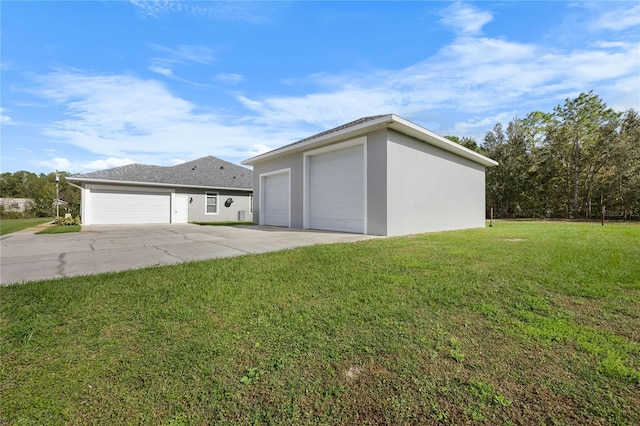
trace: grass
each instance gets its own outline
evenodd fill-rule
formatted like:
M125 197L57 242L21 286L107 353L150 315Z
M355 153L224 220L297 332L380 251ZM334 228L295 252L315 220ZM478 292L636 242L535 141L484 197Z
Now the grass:
M250 221L220 221L218 222L191 222L194 224L204 226L228 226L247 225L251 225L254 223Z
M32 227L44 223L51 222L55 218L30 218L26 219L4 219L0 220L0 235L4 235L8 234Z
M285 424L640 424L640 226L537 222L497 222L494 228L420 235L314 247L111 274L37 282L0 288L0 423L17 424Z
M46 228L40 231L36 232L36 234L57 234L66 233L81 232L81 225L60 225L58 226L54 226Z

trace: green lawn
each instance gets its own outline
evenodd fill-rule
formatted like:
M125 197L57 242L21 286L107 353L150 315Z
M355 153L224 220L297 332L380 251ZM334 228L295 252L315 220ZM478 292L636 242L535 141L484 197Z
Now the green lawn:
M0 220L0 235L4 235L35 226L43 223L50 222L54 220L54 218L30 218L26 219L4 219Z
M346 424L640 424L640 229L639 225L500 221L492 228L310 247L286 251L95 276L37 282L0 288L0 424Z
M54 226L46 228L40 231L36 232L36 234L57 234L66 233L81 232L81 225L61 225L59 226Z

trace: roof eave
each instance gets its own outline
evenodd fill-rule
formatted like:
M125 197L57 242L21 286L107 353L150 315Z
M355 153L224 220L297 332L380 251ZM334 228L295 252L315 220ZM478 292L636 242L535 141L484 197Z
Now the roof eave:
M241 162L244 165L252 165L285 154L306 150L311 147L323 144L328 144L332 142L370 132L379 128L390 128L437 147L487 167L497 166L499 163L493 160L413 123L393 114L389 114L374 120L318 137L302 143L294 144L256 156Z
M72 181L84 183L110 184L121 185L129 185L153 187L174 188L212 189L220 190L218 189L241 191L253 191L253 188L241 188L221 186L188 185L182 184L155 183L151 182L126 181L116 180L98 179L86 178L68 177L65 179Z
M389 128L399 131L412 137L472 161L480 164L486 167L498 166L498 162L439 135L402 118L394 115L392 124L390 123Z
M293 153L298 151L305 150L310 147L322 144L328 144L335 141L371 131L377 128L383 128L388 126L393 119L393 115L389 114L374 120L363 123L325 135L317 137L301 143L296 143L267 152L240 162L244 165L252 165L286 153Z

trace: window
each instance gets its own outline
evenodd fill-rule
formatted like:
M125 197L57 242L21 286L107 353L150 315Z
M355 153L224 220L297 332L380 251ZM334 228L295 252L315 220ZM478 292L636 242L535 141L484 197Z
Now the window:
M217 214L218 197L218 193L206 193L206 214Z

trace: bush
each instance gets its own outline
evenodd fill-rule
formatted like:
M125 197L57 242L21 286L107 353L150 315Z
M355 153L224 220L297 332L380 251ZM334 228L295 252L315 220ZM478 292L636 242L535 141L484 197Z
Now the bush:
M58 226L80 225L81 225L81 220L80 216L72 217L74 216L70 216L66 217L58 217L55 222Z
M3 211L0 213L0 217L3 219L20 219L25 217L24 213L12 211Z

